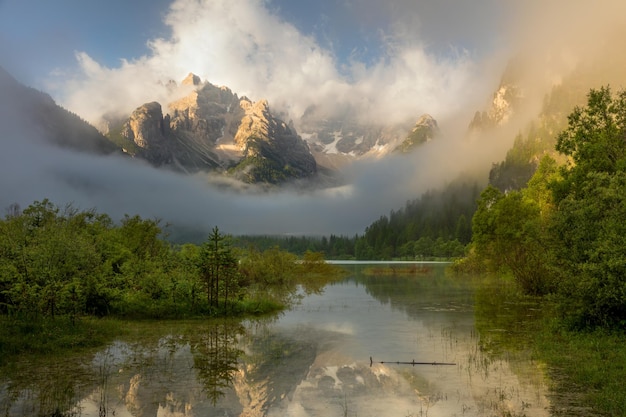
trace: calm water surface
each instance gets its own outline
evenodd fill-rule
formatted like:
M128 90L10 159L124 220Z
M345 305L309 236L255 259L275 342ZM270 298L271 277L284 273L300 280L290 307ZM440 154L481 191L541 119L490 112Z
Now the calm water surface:
M401 273L401 269L416 266L390 264L399 273L391 275L385 265L346 265L352 274L343 281L327 286L321 294L302 294L302 300L290 310L275 318L242 322L177 322L138 324L132 334L97 352L34 363L19 364L10 374L0 377L0 414L14 416L49 415L100 416L247 416L387 416L548 416L547 384L540 366L529 359L522 349L499 349L497 354L484 349L489 335L505 331L497 328L476 330L474 289L470 280L446 276L445 265L430 264L413 274ZM394 362L447 362L455 365L408 365Z

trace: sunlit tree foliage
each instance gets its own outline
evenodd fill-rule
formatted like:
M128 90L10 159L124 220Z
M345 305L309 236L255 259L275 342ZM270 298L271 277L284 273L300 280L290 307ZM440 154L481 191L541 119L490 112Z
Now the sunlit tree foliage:
M575 108L568 118L568 125L557 137L555 149L566 158L566 163L560 166L549 156L543 157L538 169L525 188L505 194L491 187L483 192L478 209L473 219L473 253L493 270L504 269L512 274L526 293L541 294L552 292L558 296L564 319L573 326L584 327L606 326L626 328L626 222L626 98L626 92L622 91L613 96L609 87L589 91L586 106Z

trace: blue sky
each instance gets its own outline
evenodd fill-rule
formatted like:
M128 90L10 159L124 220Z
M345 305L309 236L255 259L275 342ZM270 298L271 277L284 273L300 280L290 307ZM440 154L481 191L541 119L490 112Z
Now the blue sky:
M63 0L0 0L0 63L28 83L39 83L55 68L68 68L75 65L74 52L83 51L106 66L117 66L121 59L133 60L149 52L147 44L151 39L168 36L171 30L162 22L173 0L111 0L107 1ZM494 45L498 21L506 14L500 2L493 0L482 0L471 2L454 0L434 1L394 1L382 2L363 0L325 0L313 1L269 0L264 3L266 8L297 27L303 33L315 36L320 45L333 50L341 63L351 55L367 62L377 59L382 51L381 38L383 31L389 32L396 21L404 20L421 28L415 32L436 49L444 50L449 46L471 49L479 53Z
M387 0L329 0L307 1L279 0L124 0L100 1L70 0L0 0L0 64L22 82L50 93L59 103L97 125L100 115L117 111L124 113L148 100L167 100L152 85L181 80L189 71L198 74L204 80L229 87L235 92L255 99L266 98L276 107L296 118L311 104L342 103L364 113L379 114L392 106L407 109L407 114L398 114L398 120L426 112L444 113L460 105L458 97L472 77L485 70L478 65L485 58L507 48L504 30L512 13L497 0ZM482 81L473 84L481 94L495 86Z
M373 113L392 104L402 104L414 112L446 112L446 108L455 107L461 93L470 100L493 90L497 81L490 78L498 73L521 46L538 56L565 54L552 42L571 39L570 44L590 41L596 43L603 29L617 22L623 14L622 0L605 0L598 8L583 0L528 0L522 1L480 0L324 0L311 1L277 0L0 0L0 64L23 83L47 91L61 104L76 111L88 105L86 118L93 122L97 114L118 106L113 97L135 106L145 99L151 83L182 79L190 71L207 81L227 86L254 99L265 98L288 112L301 112L305 101L317 105L353 96L364 97ZM132 94L117 89L134 81ZM100 96L97 108L83 99ZM386 99L375 98L382 90Z
M168 31L163 22L163 16L171 0L128 1L124 0L92 1L76 0L0 0L0 64L24 82L31 84L40 84L53 71L59 68L70 68L76 65L75 51L85 51L99 61L111 66L118 65L121 58L131 59L138 57L148 52L146 45L148 40L157 37L166 36Z

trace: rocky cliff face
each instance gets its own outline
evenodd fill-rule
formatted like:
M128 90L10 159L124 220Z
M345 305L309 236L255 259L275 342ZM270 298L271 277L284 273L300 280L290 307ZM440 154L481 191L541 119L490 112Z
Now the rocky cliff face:
M503 74L498 87L494 93L487 109L482 111L476 111L474 117L469 125L469 132L489 129L506 124L514 114L522 102L523 98L523 92L519 85L519 81L524 67L520 57L516 57L507 66Z
M166 136L168 132L167 120L163 116L161 106L158 102L151 102L143 105L136 109L122 126L120 134L122 136L136 145L137 151L133 154L141 156L155 165L163 165L171 162L171 152L169 152Z
M243 112L239 108L239 97L226 87L218 87L209 83L202 84L197 76L191 74L181 84L186 85L193 85L196 89L185 97L169 104L168 109L171 116L170 125L172 130L198 144L208 144L212 146L216 145L219 139L231 141Z
M188 172L221 170L228 173L245 182L254 183L259 182L277 184L293 179L310 178L316 174L317 168L315 161L306 143L286 123L272 115L266 100L255 103L244 97L240 99L230 89L201 82L198 76L191 74L182 82L183 86L192 87L192 91L182 98L167 105L168 114L164 115L161 104L154 102L145 104L136 109L120 127L110 133L110 137L120 143L128 153L146 160L156 166L167 166Z
M290 178L302 179L310 177L317 172L317 164L306 143L298 136L296 132L283 121L272 116L267 101L263 100L254 103L244 98L239 102L244 114L234 138L234 143L242 150L244 158L230 171L245 182L264 182L273 183L282 182Z
M299 128L302 135L307 141L318 153L326 155L336 155L346 157L350 160L372 155L380 156L390 152L406 137L409 126L383 126L356 120L352 114L334 114L327 117L320 108L310 107L299 121Z
M427 114L423 114L417 121L411 132L403 142L399 146L395 148L395 152L406 153L410 153L418 146L431 140L438 134L439 128L436 120L431 116Z
M513 114L516 106L522 97L521 89L512 84L502 84L494 94L491 104L488 110L484 111L477 111L469 126L470 130L476 130L487 129L505 124Z

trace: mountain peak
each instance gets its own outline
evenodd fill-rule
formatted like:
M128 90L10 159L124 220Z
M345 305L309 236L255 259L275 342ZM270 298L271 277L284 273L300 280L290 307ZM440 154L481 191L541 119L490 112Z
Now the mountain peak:
M424 114L419 117L414 126L413 131L417 130L420 126L429 127L427 128L434 129L438 129L438 125L436 120L429 114Z
M396 152L409 153L419 145L428 142L434 138L439 130L437 122L433 117L428 114L424 114L418 118L411 132L407 137L395 150Z
M187 85L198 86L202 83L200 77L190 72L187 76L182 82L182 85Z

